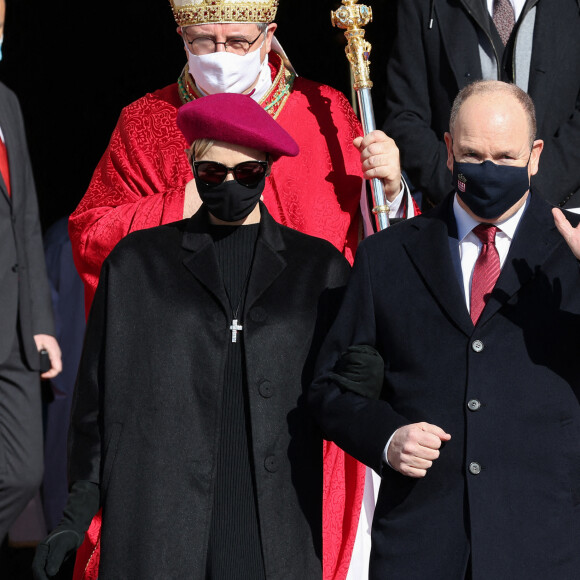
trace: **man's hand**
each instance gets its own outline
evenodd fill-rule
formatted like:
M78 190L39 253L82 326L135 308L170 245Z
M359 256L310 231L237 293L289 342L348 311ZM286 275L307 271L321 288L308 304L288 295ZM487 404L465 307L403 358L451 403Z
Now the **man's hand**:
M553 208L552 211L554 217L555 225L578 260L580 260L580 223L575 229L569 222L561 210L557 208Z
M196 186L195 179L193 179L186 184L185 188L184 201L183 218L185 219L190 217L198 211L202 204L202 202L197 190Z
M439 457L439 450L442 442L451 440L451 436L438 426L422 422L401 427L395 432L388 448L387 457L390 465L405 476L420 478L424 477L434 461Z
M383 132L379 130L376 130L363 137L357 137L353 142L354 146L359 150L363 174L366 179L378 178L382 180L385 190L385 195L390 202L394 200L400 192L401 188L401 172L399 155L399 151L394 141Z
M35 341L37 349L39 352L45 348L48 353L51 364L51 369L40 375L44 379L50 379L56 377L62 370L61 350L57 341L55 338L49 335L42 334L38 334L33 337Z

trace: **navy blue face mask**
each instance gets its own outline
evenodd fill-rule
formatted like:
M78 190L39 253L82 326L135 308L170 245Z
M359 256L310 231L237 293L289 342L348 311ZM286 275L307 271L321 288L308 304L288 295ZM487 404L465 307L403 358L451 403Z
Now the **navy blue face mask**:
M463 163L457 162L454 157L453 172L453 185L459 197L472 212L476 216L483 219L494 219L499 217L520 200L529 189L528 165L523 167L506 165L498 165L488 160L481 163Z

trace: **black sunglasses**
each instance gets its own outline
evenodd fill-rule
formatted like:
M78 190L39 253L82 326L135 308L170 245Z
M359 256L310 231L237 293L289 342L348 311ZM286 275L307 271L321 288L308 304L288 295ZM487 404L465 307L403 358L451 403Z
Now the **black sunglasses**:
M206 161L194 161L192 165L195 177L208 186L216 186L224 182L229 172L232 172L235 180L241 185L249 188L254 187L264 178L268 169L268 161L246 161L238 164L233 167L228 167L218 162Z

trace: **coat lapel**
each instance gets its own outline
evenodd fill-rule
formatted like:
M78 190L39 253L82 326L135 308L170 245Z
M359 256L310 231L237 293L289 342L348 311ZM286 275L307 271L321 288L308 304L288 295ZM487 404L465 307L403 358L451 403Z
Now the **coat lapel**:
M485 30L489 28L489 18L483 14L483 5L480 0L463 0L462 4L465 11L458 10L456 4L451 5L447 2L435 2L435 8L436 20L450 65L454 73L458 88L461 89L474 80L482 77L478 43L478 37L477 30L467 21L470 17Z
M260 203L261 213L261 225L259 234L246 298L245 306L246 312L252 305L272 284L284 270L287 264L281 253L286 248L282 238L279 225L272 218L262 203Z
M441 204L428 214L417 218L412 222L418 230L417 234L404 243L405 249L435 299L460 330L469 336L474 329L466 307L462 288L458 282L454 258L451 253L450 232L449 220L452 220L450 206L453 198L452 194Z
M221 277L213 242L209 233L209 222L206 210L203 206L191 219L183 236L182 247L189 252L182 262L188 270L216 299L229 317L230 307ZM286 267L286 261L280 253L286 248L278 226L261 202L261 223L245 303L246 311L266 291Z
M183 237L182 246L188 253L183 261L185 267L216 299L228 316L230 315L230 307L221 276L214 245L209 232L207 212L203 206L195 215L191 217Z
M564 242L556 228L548 205L536 196L532 195L527 209L523 216L514 236L505 262L495 287L478 321L478 326L482 325L495 315L503 305L507 303L519 290L533 279L537 270L542 266L558 246Z

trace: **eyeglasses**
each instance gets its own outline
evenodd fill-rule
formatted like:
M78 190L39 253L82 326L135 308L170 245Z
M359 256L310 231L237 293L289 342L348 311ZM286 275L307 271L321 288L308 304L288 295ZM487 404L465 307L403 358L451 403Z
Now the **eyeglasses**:
M250 41L242 37L229 39L224 42L216 42L214 37L199 37L189 40L186 33L184 32L185 41L188 43L190 52L195 55L206 55L216 52L217 45L223 44L225 51L240 55L244 55L248 53L250 49L258 40L262 35L264 31L261 31L257 37L254 40Z
M192 164L194 176L208 186L216 186L223 183L229 173L232 172L235 180L241 185L249 188L254 187L263 179L266 174L268 167L268 161L248 161L242 162L232 167L228 167L218 162L206 161L194 161Z

